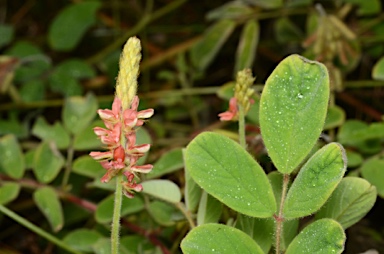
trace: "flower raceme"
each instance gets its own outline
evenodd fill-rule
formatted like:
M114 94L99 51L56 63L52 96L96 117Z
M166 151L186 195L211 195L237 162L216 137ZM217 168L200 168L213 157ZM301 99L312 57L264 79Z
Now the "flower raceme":
M138 192L142 190L142 186L135 181L136 173L147 173L151 171L153 166L151 164L143 165L136 165L138 159L143 156L150 148L149 144L136 145L136 129L144 124L144 120L151 117L155 113L153 109L138 111L139 99L137 95L133 97L130 108L123 110L121 100L116 96L112 105L112 110L108 109L98 110L98 114L105 124L106 128L96 127L94 129L95 134L99 137L102 143L105 144L108 151L102 152L91 152L90 156L99 161L102 167L107 170L106 174L100 180L105 183L109 181L115 176L121 172L126 176L127 181L123 183L123 191L126 196L130 198L134 197L134 191Z

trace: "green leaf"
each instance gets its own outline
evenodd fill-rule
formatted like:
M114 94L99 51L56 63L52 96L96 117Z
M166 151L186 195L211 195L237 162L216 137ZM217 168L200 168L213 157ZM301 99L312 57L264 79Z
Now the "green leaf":
M233 20L220 20L213 25L209 28L207 30L204 34L203 38L197 43L194 46L191 50L191 59L194 66L200 70L205 70L208 66L213 60L224 43L230 35L234 29L236 24Z
M328 108L327 117L326 115L325 123L323 129L326 130L333 129L340 126L345 122L345 117L346 119L345 113L343 109L337 106L332 106Z
M376 159L371 159L365 162L362 166L360 170L361 171L361 175L373 185L377 188L378 195L379 194L383 199L384 197L384 160L382 159L378 159L374 158Z
M20 66L16 69L14 78L15 82L20 83L26 82L38 77L48 70L51 65L51 61L49 57L43 54L42 50L28 41L19 41L12 45L12 47L5 53L10 56L14 56L22 59L24 64Z
M18 138L25 138L29 137L29 132L28 125L25 124L19 121L18 116L16 113L14 114L10 114L10 115L9 119L0 119L0 136L6 135L8 134L12 134Z
M376 80L384 80L384 57L381 57L377 63L374 66L372 70L372 78Z
M318 210L327 200L342 179L346 169L346 156L343 147L337 143L330 143L315 153L302 168L299 173L288 192L287 196L285 200L283 210L284 218L289 219L297 218L310 215Z
M148 207L148 211L154 220L159 224L163 226L167 226L167 227L171 226L175 224L174 214L176 213L176 209L173 205L160 201L156 200L152 202L151 202Z
M235 67L235 73L246 68L251 68L256 55L256 51L259 39L259 35L260 31L259 23L252 19L251 19L244 25L237 50L236 56Z
M308 60L298 55L291 55L283 60L272 73L267 80L260 101L260 125L262 137L269 155L277 169L282 173L291 173L302 161L306 157L313 147L318 139L323 127L327 109L329 93L329 81L327 69L323 64L313 61Z
M7 203L11 202L17 198L19 194L21 188L19 184L15 182L3 182L3 183L0 187L0 204L3 205L7 204Z
M0 48L10 43L12 40L14 36L14 30L13 26L5 24L0 24L0 35L1 33L0 40Z
M275 229L274 220L269 218L259 218L249 217L243 214L239 214L236 221L236 227L247 234L252 238L253 238L263 251L264 253L268 253L271 248L274 237L274 231Z
M102 235L96 231L88 229L82 228L84 229L78 229L71 232L64 237L63 241L70 246L79 251L91 252L92 250L92 245L96 243L98 240L102 238Z
M85 33L96 21L96 12L102 4L96 1L85 1L73 4L72 4L64 8L55 18L51 24L49 28L48 36L48 40L51 47L56 50L63 51L67 51L71 50L76 47Z
M206 15L206 19L210 21L214 20L227 19L237 19L252 14L253 12L252 8L240 1L232 1L227 3L226 3L211 11Z
M0 169L9 176L13 178L20 179L24 175L25 167L25 163L23 154L20 146L15 136L10 134L0 138Z
M103 146L100 140L96 135L93 130L94 127L104 127L104 124L102 120L97 120L93 122L83 130L75 135L74 139L74 143L73 146L75 150L90 151L88 150L95 149L99 149Z
M188 211L194 212L198 209L197 208L201 195L202 191L201 189L192 178L189 173L189 169L185 164L185 171L184 169L185 177L185 181L184 198L186 207ZM186 153L185 149L183 149L183 159L185 162L185 153Z
M110 239L105 237L106 238L102 238L98 239L96 243L92 245L93 253L98 254L110 254L111 252L111 241Z
M266 9L271 9L278 8L283 6L283 0L243 0L246 2L250 3L250 4L262 7Z
M45 83L43 80L35 79L33 80L27 81L21 85L21 87L19 91L23 102L31 102L40 101L44 99L45 93Z
M193 228L181 242L181 248L184 254L196 254L223 253L260 254L265 254L254 240L242 231L232 227L220 224L205 224L200 226Z
M299 234L292 242L289 246L285 254L306 254L310 253L323 254L330 254L328 253L340 254L344 249L344 245L346 237L342 228L340 224L333 220L329 219L322 219L312 223L301 231Z
M60 122L56 122L53 126L49 125L43 117L39 117L36 121L32 129L32 134L47 142L54 142L59 149L63 149L68 147L70 142L70 138L68 133L64 128Z
M345 1L343 2L356 4L359 8L357 13L362 16L364 15L368 15L377 14L381 12L381 2L378 0L363 0L365 1L357 0L343 0Z
M190 174L197 184L201 186L204 190L217 199L231 208L239 212L250 216L259 217L271 217L276 210L276 203L271 186L263 170L260 166L239 144L228 138L216 133L205 132L197 136L186 148L185 161L186 166Z
M356 152L350 150L346 150L347 158L348 164L347 162L348 167L356 167L360 166L363 162L363 158L362 155Z
M149 180L142 183L143 189L143 193L150 195L154 197L159 198L168 202L172 203L176 203L180 202L181 198L181 193L179 187L174 183L168 180Z
M176 148L162 155L162 156L153 166L153 168L151 172L147 174L147 179L157 178L166 174L176 171L180 169L184 166L184 163L182 153L182 149L180 148Z
M198 211L197 216L197 224L200 225L208 223L216 223L219 221L222 211L223 206L222 205L218 200L214 198L210 195L205 192L203 192L200 199Z
M75 173L92 178L96 178L100 177L106 173L106 171L100 164L100 163L88 155L84 155L80 157L79 157L73 162L72 171Z
M34 161L33 170L36 177L39 182L44 183L48 183L55 179L61 169L64 165L64 159L60 153L53 145L46 142L42 142L37 148L34 157Z
M56 92L59 92L67 96L81 95L83 90L81 85L78 79L90 78L94 77L96 74L94 69L90 65L83 61L79 59L71 59L63 62L58 65L51 74L50 79L49 77L50 85L51 89Z
M120 239L120 242L122 254L123 253L131 254L140 253L141 250L144 253L155 253L154 251L154 247L147 239L142 236L138 235L128 235L130 236L125 236ZM123 252L126 250L128 252Z
M61 204L58 196L54 189L50 187L46 186L36 190L33 195L33 198L37 206L47 219L49 222L53 231L56 232L60 231L62 229L64 222L63 212Z
M95 96L90 93L88 93L86 97L71 97L66 99L62 113L63 122L66 128L74 134L78 134L82 131L89 125L96 115L98 106L98 104Z
M331 218L339 222L344 229L346 229L356 223L368 213L368 212L373 206L376 200L376 194L377 196L376 188L367 181L361 178L355 177L345 177L340 183L324 206L319 211L316 215L315 219L327 218Z
M291 21L291 19L284 17L280 18L275 21L275 36L277 40L280 44L291 44L295 42L298 42L303 39L303 34L296 24Z
M114 199L114 195L110 195L99 203L96 209L95 216L96 221L99 223L109 223L112 221L113 215ZM136 196L135 198L131 199L123 197L122 202L121 213L121 217L138 212L144 209L144 203L141 197Z

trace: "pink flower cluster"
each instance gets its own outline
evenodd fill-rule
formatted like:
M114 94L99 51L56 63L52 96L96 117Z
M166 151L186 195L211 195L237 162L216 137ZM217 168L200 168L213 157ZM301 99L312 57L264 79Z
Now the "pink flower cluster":
M151 171L153 166L151 164L143 165L136 165L138 159L143 156L150 148L150 144L136 145L136 128L144 124L144 119L150 118L155 113L153 109L137 111L139 100L138 96L135 96L129 109L122 110L121 102L119 98L115 97L111 110L107 109L98 111L99 116L104 122L106 129L99 127L94 128L95 134L100 138L101 142L107 146L108 151L104 152L91 152L90 156L99 161L103 168L107 170L106 174L100 180L105 183L109 181L121 171L126 176L127 180L123 184L123 191L126 196L130 198L134 197L134 191L139 192L142 190L142 185L136 183L135 178L137 172L143 173L147 173Z

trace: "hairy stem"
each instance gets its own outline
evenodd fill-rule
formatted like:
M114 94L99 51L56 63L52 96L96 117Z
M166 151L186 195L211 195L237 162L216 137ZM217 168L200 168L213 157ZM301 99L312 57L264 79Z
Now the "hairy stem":
M284 220L283 216L283 212L282 212L286 196L288 187L289 179L289 174L284 174L283 177L283 182L282 193L280 202L279 213L277 217L275 218L276 220L276 230L275 234L276 238L276 244L275 248L276 250L276 254L280 254L281 234L282 236L283 225L282 225Z
M122 189L123 175L121 171L116 177L116 186L114 204L113 216L111 234L111 254L118 254L119 252L119 240L120 222L120 218L122 202Z

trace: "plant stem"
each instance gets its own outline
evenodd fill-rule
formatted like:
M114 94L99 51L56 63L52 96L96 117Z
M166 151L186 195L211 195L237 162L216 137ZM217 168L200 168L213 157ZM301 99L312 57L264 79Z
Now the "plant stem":
M276 254L280 254L280 248L281 238L283 227L283 212L282 212L288 187L289 179L289 174L284 174L283 177L283 182L282 193L280 202L279 213L276 219L276 234L275 232L276 240L276 244L275 248L276 250Z
M178 203L176 203L175 206L182 212L189 223L191 229L192 229L196 226L193 220L189 211L188 212L184 204L180 202Z
M239 105L238 107L239 107L239 141L240 145L245 149L246 149L246 145L245 128L245 117L244 110L243 106Z
M79 252L73 249L65 243L59 239L53 236L27 220L6 207L2 205L0 205L0 211L20 224L37 234L67 251L71 253L77 254L81 254L81 252Z
M114 204L113 218L112 222L111 237L111 254L118 254L119 252L119 239L120 221L120 217L122 201L122 189L123 175L121 171L116 177L116 186Z

